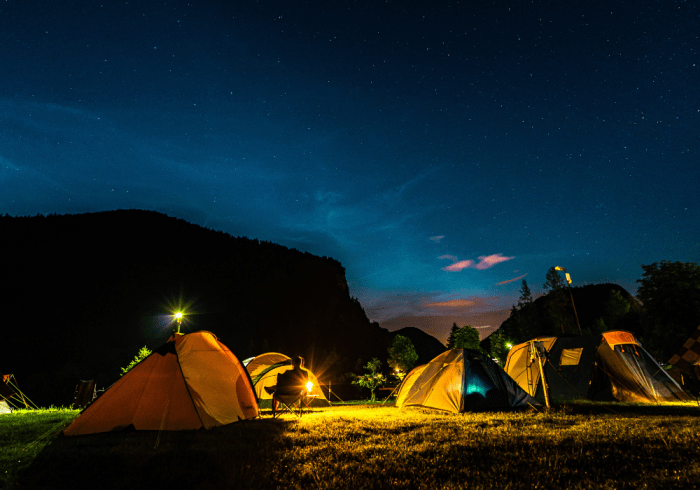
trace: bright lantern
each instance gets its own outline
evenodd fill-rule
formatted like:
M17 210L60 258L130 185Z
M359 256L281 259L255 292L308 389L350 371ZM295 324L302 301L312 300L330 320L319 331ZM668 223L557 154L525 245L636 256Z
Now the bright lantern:
M308 381L306 385L307 391L310 392L311 392L313 387L313 383L310 381Z

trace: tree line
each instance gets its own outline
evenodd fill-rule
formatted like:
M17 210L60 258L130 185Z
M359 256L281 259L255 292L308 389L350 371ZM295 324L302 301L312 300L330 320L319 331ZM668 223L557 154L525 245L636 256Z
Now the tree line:
M547 271L543 287L545 294L535 300L526 279L521 282L519 301L512 306L509 318L480 345L498 360L505 360L509 346L526 341L538 336L585 335L599 334L611 330L624 330L633 333L646 349L661 362L665 362L677 352L700 322L700 268L696 263L663 261L642 266L642 278L636 281L639 285L636 298L617 284L604 284L570 288L564 281L559 271L552 267Z

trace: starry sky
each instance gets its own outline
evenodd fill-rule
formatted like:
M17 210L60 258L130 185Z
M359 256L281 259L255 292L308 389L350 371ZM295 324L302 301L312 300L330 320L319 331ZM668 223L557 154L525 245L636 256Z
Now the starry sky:
M550 266L566 267L576 286L613 281L634 293L644 265L663 260L700 262L698 138L700 134L700 6L688 1L547 1L247 0L224 2L46 1L2 0L0 4L0 213L14 216L79 213L132 208L154 210L236 236L256 238L339 260L345 268L351 295L359 299L369 318L392 330L414 325L444 341L453 322L490 331L506 318L524 278L537 296Z

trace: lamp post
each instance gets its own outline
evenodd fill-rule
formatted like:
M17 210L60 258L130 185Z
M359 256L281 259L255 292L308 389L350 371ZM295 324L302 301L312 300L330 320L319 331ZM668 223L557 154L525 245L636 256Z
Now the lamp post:
M573 298L573 295L571 290L570 285L572 281L570 276L566 269L556 265L555 270L564 272L567 284L567 287L569 291L572 304L578 329L579 329L579 334L582 335L582 333L578 317Z
M182 320L183 315L182 312L178 312L174 315L178 325L176 334L181 334L180 331Z

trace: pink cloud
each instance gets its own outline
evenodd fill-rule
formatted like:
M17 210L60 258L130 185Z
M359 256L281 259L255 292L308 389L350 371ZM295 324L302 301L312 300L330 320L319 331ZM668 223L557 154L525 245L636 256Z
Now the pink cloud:
M497 254L493 254L488 256L479 256L479 262L475 262L472 260L457 261L457 257L450 255L444 255L437 258L440 259L448 259L454 262L452 265L442 268L442 270L453 272L460 271L466 268L473 268L478 270L482 270L490 268L502 262L510 260L516 257L505 257L501 253Z
M499 263L510 260L514 259L516 257L504 257L501 253L487 256L483 256L479 257L479 263L476 264L474 268L480 270L491 268Z
M473 307L477 307L477 302L473 300L465 299L454 299L446 301L430 303L426 304L427 307L445 307L452 308Z
M525 274L515 278L496 283L497 286L502 285L516 281L523 278L529 274Z
M462 260L464 261L460 261L456 262L449 266L443 268L443 270L448 271L458 271L462 270L466 268L470 268L474 263L473 261L469 260Z
M430 240L436 243L439 243L445 236L443 235L439 235L441 236L434 236L430 237Z

